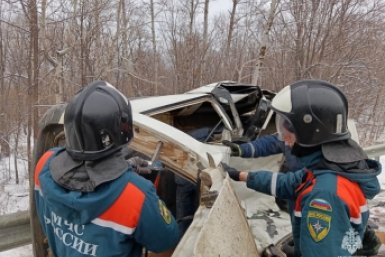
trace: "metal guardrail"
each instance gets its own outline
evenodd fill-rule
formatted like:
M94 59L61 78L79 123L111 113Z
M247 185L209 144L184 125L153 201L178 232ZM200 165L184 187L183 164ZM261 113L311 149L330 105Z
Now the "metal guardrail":
M0 251L4 251L31 243L31 237L30 220L29 211L24 211L0 216Z
M24 211L11 214L0 216L0 251L4 251L21 246L32 243L29 211ZM385 155L385 144L376 145L364 148L365 152L368 154L369 158L378 159L380 156Z
M369 158L377 159L378 160L380 156L385 155L385 144L377 144L379 145L375 145L364 148L365 152L368 154Z

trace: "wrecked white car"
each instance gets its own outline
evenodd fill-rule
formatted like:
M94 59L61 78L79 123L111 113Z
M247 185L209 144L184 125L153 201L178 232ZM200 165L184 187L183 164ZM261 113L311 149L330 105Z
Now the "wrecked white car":
M266 256L286 256L285 252L291 252L290 238L291 228L289 215L281 211L275 203L274 198L246 188L242 182L235 182L226 177L219 164L223 162L239 169L264 169L278 171L282 159L281 155L252 159L243 159L236 157L230 157L230 149L222 144L222 140L247 141L264 134L273 132L274 125L269 123L268 101L274 97L274 93L262 90L256 86L227 82L214 83L179 95L158 96L130 99L133 111L134 137L130 145L131 150L146 156L151 160L161 160L167 170L162 172L158 192L171 210L175 212L175 184L173 176L179 176L195 184L198 189L199 206L196 210L191 224L172 255L176 257L195 256L261 256L262 252ZM63 116L65 105L56 105L46 112L40 123L39 137L35 145L34 162L50 147L64 145ZM38 223L33 198L31 198L31 215L33 235L34 256L48 256L47 245Z

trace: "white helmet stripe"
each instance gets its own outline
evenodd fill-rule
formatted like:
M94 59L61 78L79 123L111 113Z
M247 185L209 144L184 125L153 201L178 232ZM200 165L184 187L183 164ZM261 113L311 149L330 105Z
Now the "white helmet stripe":
M290 113L292 110L291 88L290 86L289 86L287 86L284 88L273 98L271 106L276 110L285 113Z

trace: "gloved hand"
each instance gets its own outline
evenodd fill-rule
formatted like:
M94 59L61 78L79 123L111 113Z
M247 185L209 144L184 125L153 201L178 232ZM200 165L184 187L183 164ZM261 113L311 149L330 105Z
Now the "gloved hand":
M226 164L222 162L221 161L221 166L222 166L224 171L228 173L230 178L236 181L240 181L240 171L238 171L238 170L234 168L229 166Z
M136 156L128 159L127 161L133 169L136 172L140 174L151 174L152 171L149 166L147 161L137 156Z
M227 146L230 147L231 151L231 156L241 156L242 152L240 146L238 144L231 142L227 140L223 140L222 143L222 144Z

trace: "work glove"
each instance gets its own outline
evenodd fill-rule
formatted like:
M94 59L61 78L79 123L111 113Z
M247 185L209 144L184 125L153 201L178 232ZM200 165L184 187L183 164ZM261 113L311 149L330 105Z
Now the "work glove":
M377 236L376 237L375 229L371 226L375 224L370 224L369 225L370 221L367 226L364 235L362 243L362 248L361 248L357 250L355 255L360 256L377 256L378 254L379 249L381 246L381 242Z
M136 156L128 159L127 161L134 171L140 174L151 174L152 171L149 166L149 162L137 156Z
M230 147L231 151L231 156L241 156L242 152L240 146L238 144L231 142L227 140L223 140L222 143L222 144L227 146Z
M239 181L240 180L239 176L240 178L240 171L239 171L236 169L222 162L221 161L221 165L223 169L226 173L228 173L230 178L236 181Z

